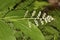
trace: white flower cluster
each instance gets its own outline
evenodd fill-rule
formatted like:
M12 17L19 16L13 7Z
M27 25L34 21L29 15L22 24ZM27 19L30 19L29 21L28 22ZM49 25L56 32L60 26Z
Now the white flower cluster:
M40 19L42 26L44 23L44 22L47 23L53 21L54 19L52 16L48 15L48 16L44 18L44 17ZM44 20L45 21L43 21L43 20Z
M39 18L41 15L42 14L40 10L37 16L37 17L40 21L43 26L45 22L46 23L53 21L55 19L51 16L46 14L47 13L43 13L42 18ZM37 27L38 25L39 27L38 21L35 19L34 21ZM35 16L36 11L35 11L31 14L34 14ZM47 17L45 16L47 15Z
M53 21L54 19L52 16L48 15L46 14L48 13L44 13L42 14L40 10L36 18L33 18L35 15L36 15L36 11L34 10L32 13L31 18L35 19L34 20L34 21L37 27L38 25L39 27L39 21L37 20L38 18L43 26L46 22L47 23ZM24 17L28 14L29 11L27 10ZM41 14L42 16L40 19ZM47 15L47 16L46 17L46 15Z

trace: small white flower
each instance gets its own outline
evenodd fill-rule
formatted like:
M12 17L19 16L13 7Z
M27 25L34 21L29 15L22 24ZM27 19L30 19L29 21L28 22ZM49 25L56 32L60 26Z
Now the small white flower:
M51 19L52 20L54 20L53 16Z
M44 20L47 24L48 23L47 18L44 18Z
M41 14L41 12L40 10L37 16L37 18L39 18Z
M53 20L55 19L51 16L50 15L51 20Z
M34 10L31 17L35 16L36 11Z
M26 17L29 11L27 10L25 13L24 17Z
M31 24L32 23L28 22L29 26L29 28L31 28Z
M40 18L40 21L43 26L44 24L44 20L43 22L42 18Z
M51 22L51 19L49 15L46 17L48 22Z
M46 15L46 13L44 13L42 17L42 19L44 19Z

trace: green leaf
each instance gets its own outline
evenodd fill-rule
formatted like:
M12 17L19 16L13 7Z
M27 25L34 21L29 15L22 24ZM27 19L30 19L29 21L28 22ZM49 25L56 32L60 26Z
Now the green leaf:
M10 18L15 19L13 18L17 19L19 18L19 19L24 17L25 13L25 10L15 10L10 12L4 17L6 18Z
M50 5L46 2L42 1L43 2L35 1L34 4L34 9L39 9L37 8L43 9L44 7L45 6Z
M10 8L14 8L12 7L18 2L20 1L18 0L0 0L0 11L8 9L8 7Z
M24 9L26 10L28 8L29 9L31 5L32 5L35 0L24 0L24 2L23 2L17 6L17 9L21 9L19 10Z
M13 23L16 29L20 29L22 32L28 36L33 40L45 40L45 39L41 31L33 24L27 20L21 20L19 21L14 21Z
M22 0L0 0L0 17L3 17L6 13L12 9L13 9L14 6Z
M11 26L6 25L8 24L4 22L5 21L0 20L0 40L16 40L14 36L14 32L13 31L10 27Z

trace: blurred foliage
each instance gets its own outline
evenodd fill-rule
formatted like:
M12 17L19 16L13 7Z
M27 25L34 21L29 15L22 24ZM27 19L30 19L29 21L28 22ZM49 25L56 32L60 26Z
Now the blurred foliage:
M34 20L34 18L33 19L31 19L31 14L32 14L32 12L35 10L36 11L35 19L39 11L44 10L46 6L49 6L49 3L47 2L47 0L0 0L0 40L60 40L60 10L59 9L54 9L53 11L47 11L49 15L53 16L55 20L49 23L43 25L41 25L41 23L39 22L39 26L38 27L35 24L33 20ZM28 15L26 15L26 17L23 16L25 15L27 10L30 11L28 12ZM39 21L39 20L38 21Z

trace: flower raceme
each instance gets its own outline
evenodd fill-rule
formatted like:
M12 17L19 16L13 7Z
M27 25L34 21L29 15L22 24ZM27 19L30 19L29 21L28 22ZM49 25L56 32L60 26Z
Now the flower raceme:
M36 10L33 11L32 13L30 13L31 15L30 19L32 20L32 18L36 26L39 26L39 22L41 23L41 25L44 25L45 23L48 23L54 20L54 18L51 15L47 15L47 13L42 13L40 10L38 13L36 12ZM29 11L26 11L25 16L24 17L27 16L29 14ZM41 17L41 16L43 16ZM36 13L37 13L37 14ZM36 15L37 15L37 16ZM47 15L47 16L46 15ZM35 17L36 16L36 17ZM39 21L38 21L39 20Z

